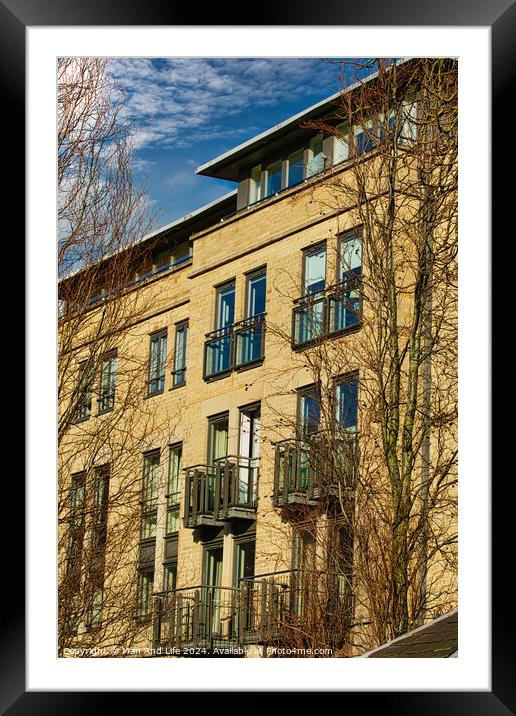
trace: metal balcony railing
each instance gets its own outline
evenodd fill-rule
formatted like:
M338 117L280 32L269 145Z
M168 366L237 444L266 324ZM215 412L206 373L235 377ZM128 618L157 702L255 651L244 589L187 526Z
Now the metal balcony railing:
M206 335L204 358L204 380L229 373L233 370L261 361L264 356L265 324L265 314L259 314L218 330Z
M153 648L170 648L182 653L199 649L211 650L217 647L226 648L237 644L238 636L239 589L201 585L193 587L182 588L156 594L154 598Z
M185 468L184 526L191 528L207 525L220 525L229 520L238 519L255 519L258 492L259 458L248 458L236 456L229 456L216 460L213 465L197 465Z
M340 431L337 435L324 432L313 433L301 438L293 438L280 441L275 444L274 482L273 501L274 506L282 506L291 503L312 503L335 492L338 485L348 488L353 487L357 456L357 433Z
M240 611L238 623L238 644L265 643L299 644L308 638L313 640L321 637L321 647L331 642L342 641L352 621L353 604L350 577L342 574L299 569L293 569L245 578L241 580L240 595Z
M324 291L305 296L296 300L292 314L292 347L306 346L330 336L336 335L359 326L361 321L361 310L360 277L354 277L343 282L329 287Z
M300 645L309 641L316 641L322 646L342 645L352 624L353 604L350 576L331 572L319 572L302 569L293 569L252 576L241 579L238 587L224 587L205 585L175 589L155 594L153 614L153 648L171 649L178 655L193 653L197 649L211 651L216 648L243 647L253 644L267 644Z

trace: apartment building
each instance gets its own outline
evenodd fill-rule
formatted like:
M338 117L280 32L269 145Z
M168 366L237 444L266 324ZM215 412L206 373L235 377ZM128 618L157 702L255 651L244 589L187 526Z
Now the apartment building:
M382 467L373 469L372 445L381 433L382 423L368 376L374 369L363 350L365 330L372 331L374 306L364 300L363 247L369 231L353 197L358 195L356 167L369 167L374 178L384 126L397 129L395 146L406 149L417 137L418 95L406 94L389 116L375 109L354 124L336 109L343 96L339 93L197 168L197 174L234 182L234 191L142 239L141 246L151 246L144 262L136 268L128 294L142 301L138 314L104 355L97 375L87 375L87 341L72 357L87 385L65 443L74 446L63 470L68 510L62 526L66 548L61 567L63 580L73 584L72 595L89 592L89 609L76 618L72 640L97 639L99 644L117 642L121 619L130 622L126 637L131 647L150 648L153 655L263 655L265 649L291 649L291 655L319 648L334 656L351 656L382 642L369 633L368 597L360 591L356 497L364 456L369 455L366 478L377 481L379 495L387 495ZM437 589L442 611L457 606L454 568L435 572L430 558L425 579L427 594ZM114 452L107 437L90 460L88 450L114 415L127 426ZM106 294L93 295L89 309L92 321ZM452 534L454 520L441 512L443 533ZM432 433L422 451L440 450ZM124 514L124 495L137 506ZM363 84L346 90L349 97L363 89ZM91 525L87 527L83 515L87 504ZM128 379L128 365L139 365ZM118 556L108 569L110 551ZM381 558L372 548L370 559Z

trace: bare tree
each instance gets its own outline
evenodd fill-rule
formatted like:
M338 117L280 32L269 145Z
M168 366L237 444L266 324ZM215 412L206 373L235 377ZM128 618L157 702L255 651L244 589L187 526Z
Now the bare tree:
M312 200L336 213L338 228L326 247L328 264L336 273L337 283L295 301L293 338L287 326L267 324L277 341L294 341L296 351L290 370L277 373L276 382L287 394L295 371L303 371L318 406L317 430L310 435L300 435L296 420L277 407L277 423L283 434L294 434L298 462L293 475L292 456L286 462L282 480L299 480L300 470L307 470L308 482L327 496L322 512L336 515L345 526L353 547L352 572L355 648L363 649L378 645L452 608L456 604L457 434L457 62L448 59L414 60L400 64L379 59L377 78L340 95L331 119L306 124L336 139L347 169L336 168L313 188ZM352 390L338 387L357 379L358 422L343 415ZM296 299L296 277L286 276L282 288L291 299ZM303 520L310 510L308 495Z
M58 499L59 653L72 646L132 646L149 626L137 618L135 582L142 509L142 452L151 447L168 445L181 410L177 400L168 411L158 411L155 401L142 401L149 388L148 338L141 327L157 297L139 281L153 271L155 243L151 238L141 241L150 231L152 218L144 190L136 186L133 177L133 123L122 92L109 75L109 59L65 58L58 60L58 258L59 280L58 381ZM151 512L156 508L154 494L146 506Z

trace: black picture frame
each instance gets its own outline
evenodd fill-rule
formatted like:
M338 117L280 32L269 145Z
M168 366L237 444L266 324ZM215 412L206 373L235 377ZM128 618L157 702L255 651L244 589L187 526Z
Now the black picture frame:
M252 25L287 25L462 26L491 27L492 57L492 127L501 126L502 110L507 114L507 98L514 94L514 41L516 37L516 6L512 0L493 0L489 3L469 0L435 0L409 4L401 0L334 3L329 0L321 0L317 3L288 2L265 6L247 22ZM178 5L149 0L143 3L108 0L0 0L0 72L3 103L10 111L2 113L4 137L13 137L25 123L25 31L28 26L156 25L185 26L198 24L199 6ZM516 713L514 666L514 625L510 584L501 584L501 575L507 572L511 540L506 528L511 522L512 504L506 497L504 485L493 483L493 570L499 581L492 602L492 692L350 692L345 695L347 711L358 695L360 705L399 715L494 714ZM25 685L25 617L23 591L23 535L16 534L17 558L9 560L9 585L17 585L7 594L8 602L2 611L3 652L0 661L0 712L15 716L27 713L59 714L63 713L84 714L103 712L112 695L93 692L27 692ZM503 182L505 164L510 163L511 147L505 133L492 132L492 175L497 187L493 194L493 233L506 216L513 182ZM24 152L20 145L16 150L16 159L9 165L9 183L5 205L16 219L18 229L17 264L20 260L21 217L25 215L24 198ZM19 471L7 471L10 494L4 506L24 505L24 487ZM245 24L221 20L220 5L202 7L203 26ZM148 708L148 695L130 694L133 701L144 697ZM512 470L503 471L509 483ZM503 437L497 432L499 449Z

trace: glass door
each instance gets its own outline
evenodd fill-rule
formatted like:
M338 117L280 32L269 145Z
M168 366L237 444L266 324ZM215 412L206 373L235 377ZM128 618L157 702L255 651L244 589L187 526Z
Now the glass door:
M256 504L260 446L260 406L253 406L248 408L241 409L240 414L239 440L238 491L237 490L239 504L252 505Z
M207 625L208 625L212 636L221 636L221 593L223 554L223 547L216 547L205 550L205 574L206 594L205 598L207 610L206 613Z
M312 389L300 395L299 410L299 426L301 441L300 449L299 472L297 477L298 481L297 487L302 490L306 490L308 488L311 475L316 478L317 449L318 443L316 436L320 428L320 404L315 389Z
M209 419L208 447L207 466L207 472L209 503L207 507L211 512L214 508L215 483L217 463L227 456L228 440L228 425L229 417L227 413ZM221 500L223 493L223 485L221 485Z

